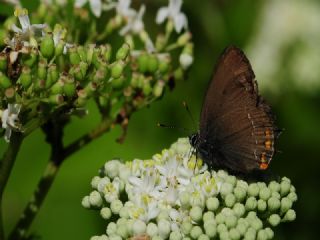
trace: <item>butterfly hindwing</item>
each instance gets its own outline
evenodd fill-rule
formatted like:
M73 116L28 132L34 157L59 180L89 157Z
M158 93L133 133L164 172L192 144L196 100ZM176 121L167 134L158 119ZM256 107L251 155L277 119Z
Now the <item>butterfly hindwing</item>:
M276 134L276 129L273 117L269 106L258 93L257 83L251 66L248 60L242 51L235 47L230 47L225 50L218 63L212 80L207 91L202 109L200 120L199 142L198 149L205 161L210 165L230 169L236 172L247 172L257 169L266 169L275 152L274 145Z

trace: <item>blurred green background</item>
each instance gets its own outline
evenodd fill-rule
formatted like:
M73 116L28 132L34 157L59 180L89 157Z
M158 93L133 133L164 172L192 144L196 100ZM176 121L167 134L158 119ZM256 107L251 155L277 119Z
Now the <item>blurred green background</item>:
M114 140L122 133L118 127L74 155L64 163L31 229L47 240L60 239L87 239L94 234L103 234L105 225L98 215L81 207L81 198L90 192L90 180L107 160L118 156L128 161L134 158L148 158L185 134L175 129L162 129L155 126L159 122L185 127L196 131L181 102L186 100L194 117L198 120L204 94L215 63L219 55L226 46L233 44L242 48L247 54L255 71L262 94L272 106L277 118L278 127L285 129L278 142L278 148L281 152L272 161L271 167L274 172L282 176L288 176L296 187L299 199L295 207L298 216L295 222L282 225L276 229L275 239L317 239L320 211L319 177L320 161L319 155L320 133L320 18L320 3L316 0L259 0L203 0L199 1L184 1L183 10L187 15L195 46L194 64L186 80L177 83L174 92L167 91L163 99L133 115L130 122L128 134L125 143L119 146ZM5 220L6 232L10 231L22 211L43 171L49 156L49 148L45 143L42 131L36 131L26 139L20 152L4 196ZM66 143L88 131L100 120L94 108L90 107L90 116L82 120L75 118L73 123L66 130ZM149 0L144 2L147 6L147 14L144 19L147 26L155 27L154 20L157 9L168 2ZM13 10L6 5L0 4L1 19ZM38 1L24 1L24 6L32 10ZM6 144L1 138L0 145L0 154L4 151ZM137 6L142 1L133 1Z

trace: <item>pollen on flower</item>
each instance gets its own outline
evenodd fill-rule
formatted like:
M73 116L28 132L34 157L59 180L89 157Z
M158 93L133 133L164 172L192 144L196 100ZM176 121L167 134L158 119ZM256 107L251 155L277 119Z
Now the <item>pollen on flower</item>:
M282 178L279 183L273 182L268 185L262 182L254 183L248 183L234 176L223 170L215 171L208 171L205 163L193 156L189 156L191 146L187 138L182 138L160 153L155 154L152 158L144 161L137 159L126 163L116 160L104 166L109 169L111 164L119 169L112 182L107 176L95 179L100 181L97 188L105 198L101 198L102 203L86 204L86 196L82 202L83 207L97 209L112 209L111 216L107 216L108 221L115 221L108 223L107 236L131 238L146 234L153 239L170 239L174 236L195 239L201 238L206 239L217 237L224 233L241 239L250 234L251 230L269 232L264 239L272 239L273 231L270 226L274 227L282 222L294 220L296 216L292 206L297 199L295 189L288 178ZM112 192L119 193L120 185L115 183L125 168L129 175L128 179L123 181L123 191L115 201L123 201L115 210L114 198L109 196ZM113 229L113 226L123 226L127 233Z

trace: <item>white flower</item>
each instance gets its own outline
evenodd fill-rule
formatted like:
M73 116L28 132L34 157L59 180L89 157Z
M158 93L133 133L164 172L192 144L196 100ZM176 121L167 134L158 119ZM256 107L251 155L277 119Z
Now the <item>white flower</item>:
M90 8L93 14L98 18L101 16L102 8L102 4L101 0L76 0L75 3L75 7L80 8L82 7L89 1Z
M4 137L7 142L10 142L10 137L13 129L14 130L19 130L21 126L20 125L18 116L21 109L21 105L19 104L10 104L9 102L8 107L8 108L3 111L1 115L2 127L3 128L7 131L5 131L5 135Z
M120 31L120 35L124 35L128 33L128 32L139 33L144 29L144 24L142 20L143 16L145 12L145 7L143 4L140 8L138 13L135 12L133 15L128 17L127 19L127 23Z
M30 20L28 16L28 11L25 9L17 8L14 13L16 17L18 17L21 28L20 28L13 24L12 26L12 30L16 33L20 34L22 40L26 40L29 41L31 36L39 36L44 35L43 29L46 27L46 24L30 24ZM28 45L28 43L24 43L27 45Z
M182 0L169 0L169 6L167 7L163 7L159 9L156 18L156 23L160 24L164 22L167 18L172 20L175 28L176 32L180 33L183 28L187 28L188 24L187 18L185 14L181 12Z
M180 66L181 64L182 68L186 70L186 69L190 67L190 66L193 62L193 58L190 54L182 53L179 58Z
M109 1L109 3L105 5L104 4L104 9L107 10L109 10L115 8L118 15L119 15L126 18L130 17L134 17L132 16L136 15L136 11L134 9L130 8L131 2L131 0L118 0L117 2L113 2Z

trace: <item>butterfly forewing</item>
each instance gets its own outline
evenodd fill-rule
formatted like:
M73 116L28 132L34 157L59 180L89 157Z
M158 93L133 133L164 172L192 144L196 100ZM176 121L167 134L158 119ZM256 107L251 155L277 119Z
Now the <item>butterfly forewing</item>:
M274 153L274 142L276 137L275 130L276 129L270 108L258 93L255 77L250 64L248 60L242 51L235 47L228 47L221 57L216 68L213 78L209 85L203 105L200 119L199 142L196 147L206 162L210 165L230 169L236 172L248 172L255 169L266 169Z

